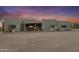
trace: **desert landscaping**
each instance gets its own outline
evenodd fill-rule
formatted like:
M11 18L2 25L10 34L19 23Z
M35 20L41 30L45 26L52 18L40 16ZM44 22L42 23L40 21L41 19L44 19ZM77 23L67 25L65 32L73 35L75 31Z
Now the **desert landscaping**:
M70 31L61 31L47 32L20 32L16 33L18 32L12 33L2 33L1 31L0 36L0 52L78 52L79 50L79 30L74 30Z

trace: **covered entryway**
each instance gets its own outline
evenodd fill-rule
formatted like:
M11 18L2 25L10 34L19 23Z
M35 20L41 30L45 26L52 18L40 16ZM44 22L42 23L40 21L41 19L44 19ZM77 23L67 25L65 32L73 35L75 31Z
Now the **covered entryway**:
M28 24L24 24L24 25L23 28L24 26L24 31L42 31L42 23L26 23Z

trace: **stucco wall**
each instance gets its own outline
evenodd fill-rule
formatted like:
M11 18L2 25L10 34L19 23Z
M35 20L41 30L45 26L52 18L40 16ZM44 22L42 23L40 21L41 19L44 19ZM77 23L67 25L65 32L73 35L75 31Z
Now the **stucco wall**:
M8 31L8 26L11 25L16 25L16 32L20 32L21 21L16 19L5 19L4 26L4 30L7 31Z
M35 19L32 20L28 19L16 19L10 18L12 19L5 19L4 26L4 30L7 31L8 30L8 26L11 25L16 25L16 32L20 32L21 30L21 26L23 22L23 24L32 23L42 23L42 30L45 31L49 31L51 27L51 25L54 25L56 27L54 29L56 30L57 29L61 30L62 29L61 26L63 25L67 25L68 26L73 25L71 23L64 21L58 21L51 19L49 19L45 20L45 19L42 21L41 22L35 21Z
M55 20L49 21L51 20L47 21L48 20L44 21L43 20L42 27L43 31L49 31L50 27L50 26L55 25L56 27L57 22Z

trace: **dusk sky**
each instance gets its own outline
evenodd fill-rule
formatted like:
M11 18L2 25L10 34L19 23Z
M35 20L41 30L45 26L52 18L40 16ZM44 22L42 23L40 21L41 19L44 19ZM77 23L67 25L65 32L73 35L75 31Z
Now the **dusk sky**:
M66 21L69 21L79 23L79 7L77 6L72 7L74 6L70 7L72 6L1 6L0 9L0 17L2 17L6 16L11 17L24 18L32 18L40 20L44 18L45 18L48 19L46 18L53 19Z

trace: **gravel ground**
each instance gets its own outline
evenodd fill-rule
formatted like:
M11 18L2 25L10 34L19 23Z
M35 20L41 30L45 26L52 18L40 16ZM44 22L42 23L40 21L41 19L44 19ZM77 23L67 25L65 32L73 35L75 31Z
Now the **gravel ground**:
M0 33L0 51L3 52L78 52L79 50L79 30L75 30L73 31L67 31L53 32L27 32L13 33Z

